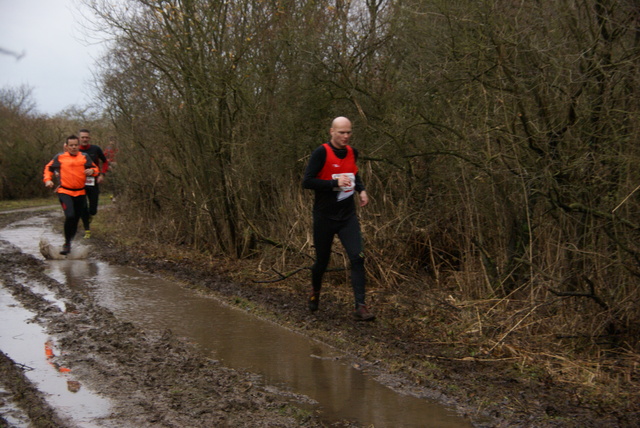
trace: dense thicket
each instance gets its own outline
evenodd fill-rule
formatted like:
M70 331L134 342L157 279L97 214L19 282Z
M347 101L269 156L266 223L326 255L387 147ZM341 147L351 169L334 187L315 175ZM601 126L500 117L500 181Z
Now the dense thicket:
M361 212L371 277L382 287L394 287L401 279L426 270L437 284L454 287L464 299L507 297L528 302L530 319L546 319L545 326L611 337L637 330L640 274L638 174L640 30L640 9L634 1L592 0L556 0L544 2L420 0L346 0L324 1L268 0L132 0L124 2L91 1L94 12L114 40L100 74L102 100L115 124L121 150L117 171L119 189L135 216L153 224L158 239L188 244L208 251L246 257L274 243L286 248L292 264L296 252L310 255L310 194L301 189L300 181L308 154L326 139L331 118L343 114L354 120L354 144L362 152L361 169L373 203ZM534 330L543 325L533 320L526 328Z
M76 107L70 107L52 117L38 112L36 103L32 96L32 89L27 86L0 88L0 200L11 200L39 198L53 195L50 189L45 188L42 180L44 167L55 154L61 151L66 137L72 134L78 134L79 128L89 128L98 139L106 139L111 124L100 119L100 117L86 108L82 110Z
M45 163L53 156L54 151L53 144L56 140L54 136L56 125L53 121L45 126L46 119L34 113L35 104L32 98L30 88L24 86L16 88L0 88L0 200L7 200L39 197L51 192L46 190L42 184L42 174ZM59 138L60 143L58 150L62 147L63 140Z

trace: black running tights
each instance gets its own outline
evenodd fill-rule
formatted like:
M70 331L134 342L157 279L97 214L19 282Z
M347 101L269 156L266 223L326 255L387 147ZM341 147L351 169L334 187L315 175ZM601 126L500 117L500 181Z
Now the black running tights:
M73 197L67 194L59 193L58 196L65 216L64 227L64 231L65 243L70 243L73 238L74 238L78 228L78 224L83 214L86 210L86 196L84 195Z
M363 245L359 222L355 214L344 221L332 220L319 213L313 212L313 231L316 260L311 269L312 273L312 284L314 291L319 292L321 288L323 276L329 263L334 236L337 234L348 256L351 266L351 281L356 305L365 303L365 274Z

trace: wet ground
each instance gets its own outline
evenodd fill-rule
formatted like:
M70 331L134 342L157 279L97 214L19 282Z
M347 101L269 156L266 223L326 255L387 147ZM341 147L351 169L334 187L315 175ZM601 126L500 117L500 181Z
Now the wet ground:
M60 257L55 250L61 236L50 227L54 213L29 216L0 230L0 248L3 270L0 292L0 348L7 357L26 370L24 375L44 397L36 406L51 409L50 418L59 418L56 424L87 427L120 426L293 426L322 424L332 426L470 427L471 423L443 405L415 394L397 392L377 381L367 370L367 363L327 345L233 307L175 282L130 267L113 265L91 257L90 247L79 243L69 257ZM32 417L7 398L2 413L10 426L29 426ZM210 383L226 385L224 391L217 393ZM195 396L198 409L184 408ZM233 418L226 409L233 409Z
M73 261L46 262L2 240L0 246L0 301L2 316L2 358L0 364L2 395L2 420L0 426L101 427L121 427L276 426L320 426L319 420L295 405L304 400L277 387L265 385L257 374L232 369L211 358L168 330L147 330L120 319L83 290L52 278L49 263L68 264L57 273L74 270Z
M353 323L335 294L327 293L322 310L312 317L296 300L298 291L283 287L229 282L196 259L159 257L142 249L114 245L96 238L85 261L81 252L76 259L46 261L39 254L39 238L18 247L0 241L0 310L10 321L0 320L1 325L19 322L26 330L0 329L0 336L35 344L22 351L11 351L20 362L0 352L0 426L65 426L100 427L320 426L525 427L638 427L637 403L624 406L588 395L578 385L556 382L550 376L528 375L509 358L484 360L469 357L467 349L433 339L417 338L409 323L391 322L390 316L406 317L389 304L375 323ZM17 221L48 230L50 240L61 238L47 227L48 216L37 226L39 213L0 214L0 230ZM453 316L448 305L434 305L438 310L431 322ZM35 371L45 369L54 387L49 389L34 376ZM58 227L59 212L50 213Z

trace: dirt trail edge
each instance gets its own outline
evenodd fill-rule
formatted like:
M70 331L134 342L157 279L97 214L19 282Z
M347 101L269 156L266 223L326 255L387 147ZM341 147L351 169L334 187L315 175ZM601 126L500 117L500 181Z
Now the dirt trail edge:
M205 356L168 331L155 334L141 331L131 324L121 322L109 311L95 303L86 295L81 295L44 274L45 262L24 254L7 242L0 240L0 281L24 307L36 314L35 321L57 340L61 353L56 362L72 369L74 378L113 401L112 413L103 421L104 426L133 427L216 427L232 426L275 427L322 426L315 416L293 405L305 397L296 397L272 387L266 388L257 376L232 370ZM0 369L1 381L11 401L25 412L33 427L69 427L74 426L48 406L42 395L25 377L21 367L4 354L0 354ZM33 293L27 285L39 284L55 292L56 297L67 304L64 312L56 305ZM0 216L0 226L8 224L14 217L5 214ZM0 418L0 426L9 426L6 420Z

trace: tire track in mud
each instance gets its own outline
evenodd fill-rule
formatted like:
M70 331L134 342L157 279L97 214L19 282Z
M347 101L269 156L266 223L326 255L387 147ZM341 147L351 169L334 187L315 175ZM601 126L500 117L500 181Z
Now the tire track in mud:
M4 353L0 351L0 377L7 392L12 405L17 406L20 411L19 420L28 419L33 426L40 427L64 427L68 425L56 413L54 409L49 405L42 394L25 375L23 371L31 369L15 362ZM14 280L14 276L25 269L20 269L21 266L37 265L37 260L24 255L18 249L3 241L0 244L0 283L27 308L35 309L43 305L39 305L41 298L36 295ZM3 417L0 421L3 426L11 426Z
M102 426L134 426L138 427L179 426L201 427L220 426L247 426L314 427L322 425L314 416L295 407L278 391L271 387L267 391L257 376L232 370L205 356L169 331L154 333L143 331L128 323L120 322L111 312L95 303L91 297L74 291L44 274L45 263L29 255L24 254L7 242L0 241L0 281L23 306L34 314L34 321L44 327L55 339L60 352L55 361L61 366L68 367L79 382L113 400L112 412L106 420L99 421ZM17 379L11 382L13 397L25 396L25 400L15 403L25 410L34 426L67 426L24 375L19 365L4 356L0 361L3 379ZM65 302L66 310L31 290L36 284L54 292L56 298Z

